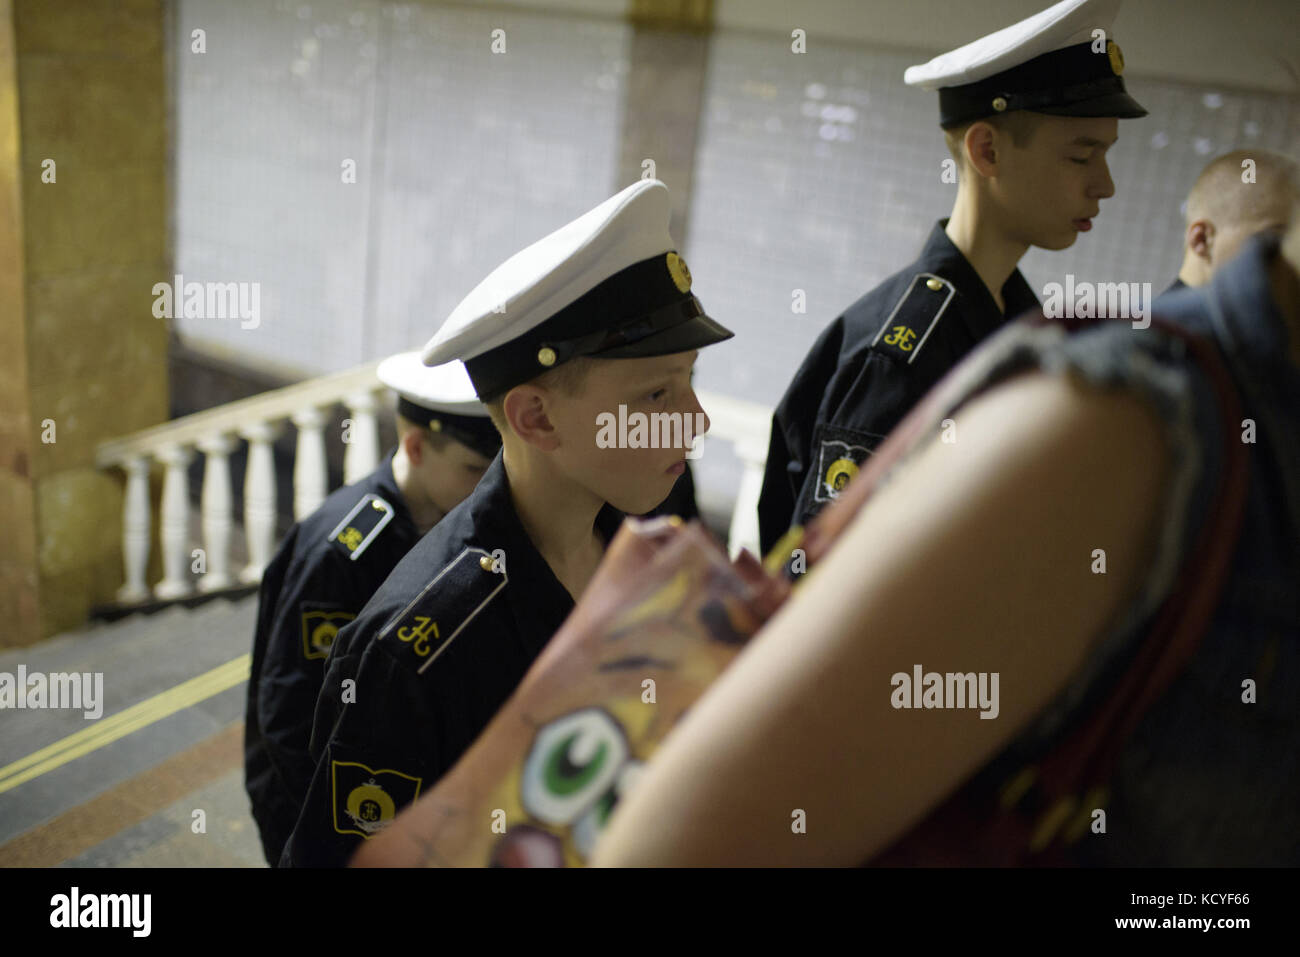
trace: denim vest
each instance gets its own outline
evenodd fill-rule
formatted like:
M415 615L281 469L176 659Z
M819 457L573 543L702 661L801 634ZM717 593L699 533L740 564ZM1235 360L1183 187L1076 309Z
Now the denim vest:
M1288 329L1272 301L1267 269L1277 250L1277 241L1258 236L1204 288L1172 291L1158 298L1153 313L1216 343L1239 393L1246 423L1224 422L1210 382L1176 337L1113 320L1067 336L1060 327L1012 324L992 339L937 388L945 394L934 406L935 423L980 393L1021 372L1068 373L1098 388L1123 388L1142 397L1163 422L1168 471L1158 538L1145 579L1065 688L1004 750L969 782L970 794L991 793L1058 744L1115 684L1164 601L1211 507L1221 471L1224 433L1246 440L1250 474L1241 530L1221 595L1194 657L1144 716L1120 752L1105 809L1105 832L1086 831L1066 851L1074 863L1128 866L1234 866L1300 864L1300 369L1288 362ZM1247 702L1246 681L1253 682L1254 702Z
M1251 474L1241 530L1225 586L1198 651L1180 677L1146 715L1123 752L1112 788L1107 834L1085 836L1078 849L1080 862L1122 865L1233 866L1300 864L1300 369L1289 362L1290 343L1285 321L1272 302L1267 267L1277 252L1277 239L1258 235L1205 288L1176 290L1158 299L1153 312L1217 343L1241 398L1244 416L1253 421L1254 444L1249 444L1251 421L1223 425L1246 440ZM1245 702L1247 680L1254 682L1254 703ZM1194 388L1206 388L1203 378L1192 377Z

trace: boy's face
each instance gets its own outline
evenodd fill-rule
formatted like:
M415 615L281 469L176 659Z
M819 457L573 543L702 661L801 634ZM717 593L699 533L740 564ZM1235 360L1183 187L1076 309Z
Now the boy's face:
M412 470L424 495L444 514L449 512L472 492L491 463L488 458L453 439L448 438L435 450L426 436L421 436L422 449L418 464L412 463Z
M1117 138L1118 119L1111 117L1095 118L1040 115L1025 147L1016 147L1007 133L998 135L998 170L989 187L995 198L1003 232L1020 242L1054 251L1072 246L1079 233L1090 230L1092 218L1098 214L1101 200L1115 194L1105 154Z
M624 513L642 515L661 504L684 469L691 436L705 433L710 425L692 389L692 372L697 351L644 358L591 360L582 382L573 395L551 392L547 412L561 439L554 461L563 473Z

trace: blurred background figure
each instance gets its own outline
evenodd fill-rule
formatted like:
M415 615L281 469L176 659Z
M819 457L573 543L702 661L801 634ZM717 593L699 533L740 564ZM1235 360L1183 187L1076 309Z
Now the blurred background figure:
M1245 239L1257 232L1268 230L1281 235L1287 227L1293 206L1300 195L1300 165L1294 159L1268 149L1238 149L1214 159L1201 172L1187 197L1183 261L1172 289L1188 286L1197 287L1207 283L1217 268L1235 257Z

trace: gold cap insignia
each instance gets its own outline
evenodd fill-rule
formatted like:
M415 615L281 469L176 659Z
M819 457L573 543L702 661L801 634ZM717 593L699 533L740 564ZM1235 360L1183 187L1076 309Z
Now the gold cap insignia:
M537 360L543 366L549 367L555 364L557 356L554 350L549 347L542 347L537 354Z
M1122 75L1124 68L1124 59L1120 48L1116 42L1107 40L1107 51L1111 67L1115 75Z
M676 287L680 292L685 293L691 289L691 276L684 260L673 251L666 254L666 264L671 277Z

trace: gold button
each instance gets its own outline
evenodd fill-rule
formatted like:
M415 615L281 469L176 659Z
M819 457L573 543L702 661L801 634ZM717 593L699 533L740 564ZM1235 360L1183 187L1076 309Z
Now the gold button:
M1006 99L1000 96L993 99L992 104L993 109L998 112L1002 112L1006 110L1008 104Z
M486 571L492 571L494 567L494 561L492 557L487 555L485 555L480 558L480 567Z
M943 288L943 284L938 278L931 278L927 280L926 284L929 289L933 291L938 291Z
M429 422L429 427L432 432L440 432L442 429L442 422L438 419L431 419Z
M540 364L547 367L554 365L557 357L555 351L549 347L543 347L538 351L537 358Z

